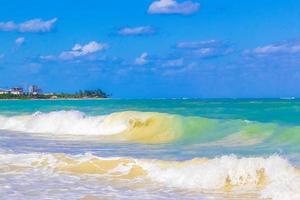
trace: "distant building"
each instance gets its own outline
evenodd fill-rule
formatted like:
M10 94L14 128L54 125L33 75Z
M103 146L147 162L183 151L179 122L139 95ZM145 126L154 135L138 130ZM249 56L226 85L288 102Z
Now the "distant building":
M32 95L36 95L40 94L42 90L37 86L35 85L33 85L29 87L29 94Z
M23 95L24 93L23 88L19 87L13 87L15 88L11 88L9 92L10 94L19 95Z
M1 89L0 90L0 94L9 94L11 92L9 90Z

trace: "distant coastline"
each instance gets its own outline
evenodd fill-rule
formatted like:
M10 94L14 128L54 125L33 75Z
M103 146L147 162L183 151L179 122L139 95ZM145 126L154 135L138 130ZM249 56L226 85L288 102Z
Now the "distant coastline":
M40 99L40 101L47 100L55 101L64 100L71 100L69 101L74 100L109 100L112 98L43 98L45 99L39 98L10 98L4 99L6 98L1 98L1 95L0 97L0 101L17 101L22 100L20 101L25 100L35 100L39 101Z
M24 91L19 89L17 93L16 90L1 90L6 92L0 93L0 100L83 100L108 99L111 95L107 94L100 89L95 89L97 90L80 90L79 92L75 93L40 93L22 92Z

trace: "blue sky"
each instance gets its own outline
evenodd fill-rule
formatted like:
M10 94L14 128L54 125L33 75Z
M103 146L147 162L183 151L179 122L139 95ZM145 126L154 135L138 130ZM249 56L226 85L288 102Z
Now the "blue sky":
M300 96L300 1L293 0L246 0L242 1L230 0L194 0L190 1L180 0L87 0L83 1L61 0L28 1L0 0L0 87L20 86L25 87L31 84L37 84L47 92L72 92L82 89L101 88L117 97L124 98L198 97L203 98L226 97L275 97Z

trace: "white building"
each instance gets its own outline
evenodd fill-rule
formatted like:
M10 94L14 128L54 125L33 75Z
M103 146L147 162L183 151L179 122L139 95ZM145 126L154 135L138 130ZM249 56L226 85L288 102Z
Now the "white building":
M41 89L37 86L35 85L33 85L29 87L29 94L32 95L36 95L41 93Z
M11 88L9 93L11 94L18 95L23 95L24 93L23 88L19 87L13 87L15 88Z
M11 92L9 90L1 89L0 90L0 94L9 94Z

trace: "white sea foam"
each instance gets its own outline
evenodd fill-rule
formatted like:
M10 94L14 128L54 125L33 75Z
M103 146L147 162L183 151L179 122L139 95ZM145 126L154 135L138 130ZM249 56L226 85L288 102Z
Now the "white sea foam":
M77 111L57 111L47 113L37 112L31 115L17 116L5 117L7 116L0 116L0 129L34 133L48 133L62 135L60 134L81 135L111 135L120 133L128 128L126 119L112 120L111 117L113 116L87 116L81 112Z
M240 192L244 190L259 190L262 198L271 198L274 200L300 200L300 174L288 161L278 156L272 156L268 158L256 157L258 158L238 158L235 156L223 156L223 157L206 160L199 160L195 159L181 163L166 164L162 165L155 162L146 162L141 164L149 173L149 177L154 181L173 187L184 189L188 189L204 191L224 190L227 191L231 190Z
M48 136L60 136L64 137L79 136L80 138L100 136L115 140L121 140L148 143L162 143L171 141L177 137L180 130L180 122L175 116L161 113L149 112L135 112L131 111L123 112L118 112L107 115L88 116L81 112L77 111L57 111L46 113L38 112L31 115L11 116L0 116L0 129L24 132L29 133L36 133Z
M43 169L54 171L60 173L65 173L73 175L94 174L102 175L105 180L105 176L116 179L126 179L131 182L137 178L145 181L143 185L146 187L149 180L153 183L159 183L160 187L165 187L202 193L202 192L219 193L235 192L240 193L251 191L256 191L261 198L269 198L275 200L300 200L300 175L298 169L293 166L286 160L278 156L271 156L267 158L260 157L240 158L233 155L229 156L224 156L211 159L203 158L196 158L192 160L184 161L172 161L123 158L102 158L88 154L72 156L64 154L0 154L0 170L4 167L9 170L14 170L19 169L24 166L24 170L31 168L36 170Z

